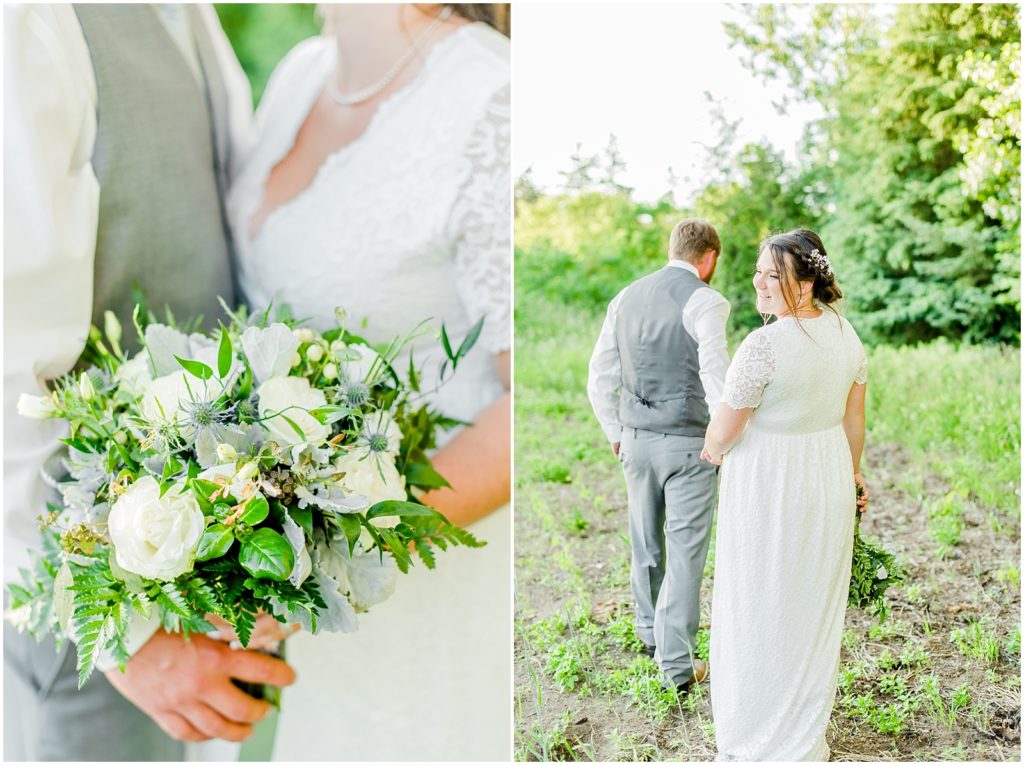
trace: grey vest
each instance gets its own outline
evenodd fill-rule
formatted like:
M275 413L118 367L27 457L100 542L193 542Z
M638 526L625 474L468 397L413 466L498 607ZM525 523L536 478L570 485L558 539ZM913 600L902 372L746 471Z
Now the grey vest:
M136 4L114 5L77 5L75 9L92 57L97 89L97 132L92 162L100 189L99 214L94 267L93 322L101 327L105 310L113 310L122 323L126 345L137 348L131 315L139 295L160 319L168 306L182 323L201 317L203 326L211 328L222 314L217 298L234 305L230 241L223 204L226 159L226 96L209 41L194 8L187 9L207 87L201 86L152 6Z
M621 365L622 382L619 407L619 421L623 426L660 433L687 436L703 436L710 419L700 376L697 343L683 327L682 311L694 292L707 286L690 271L672 266L666 267L631 284L622 295L616 314L616 339Z

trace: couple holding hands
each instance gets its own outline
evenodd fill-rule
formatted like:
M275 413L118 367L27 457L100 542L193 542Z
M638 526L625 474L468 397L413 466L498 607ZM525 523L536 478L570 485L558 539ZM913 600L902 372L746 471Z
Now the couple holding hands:
M668 265L626 287L612 301L590 363L588 393L596 415L622 467L627 486L637 635L665 675L665 682L684 691L710 674L712 705L720 760L828 760L825 734L835 696L842 632L850 581L855 513L866 509L868 496L859 472L865 429L866 354L855 330L833 307L842 296L824 245L815 233L804 228L769 237L761 244L752 273L757 307L767 323L744 338L730 363L726 343L727 300L709 286L721 249L720 237L708 222L689 218L671 232ZM701 582L709 545L717 487L718 509L709 665L696 657Z

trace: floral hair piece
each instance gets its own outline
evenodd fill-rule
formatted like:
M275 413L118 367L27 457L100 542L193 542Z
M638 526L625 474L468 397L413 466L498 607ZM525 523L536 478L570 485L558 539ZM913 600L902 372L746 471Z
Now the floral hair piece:
M828 257L815 248L811 250L808 256L808 260L821 275L826 276L830 276L834 274Z

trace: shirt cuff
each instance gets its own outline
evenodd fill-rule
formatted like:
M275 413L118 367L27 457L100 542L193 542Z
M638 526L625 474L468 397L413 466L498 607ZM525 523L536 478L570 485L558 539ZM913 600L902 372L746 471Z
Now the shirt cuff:
M130 621L125 637L125 647L129 656L132 656L142 648L160 627L160 619L155 606L151 617L147 618L134 611L131 612ZM96 659L96 669L105 673L119 668L119 664L112 651L104 649Z
M617 423L601 426L610 443L616 443L621 442L623 427Z

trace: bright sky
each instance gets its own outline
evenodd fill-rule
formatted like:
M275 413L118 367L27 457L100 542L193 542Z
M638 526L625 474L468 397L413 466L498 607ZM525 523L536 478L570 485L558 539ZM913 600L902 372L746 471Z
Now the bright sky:
M793 159L806 122L820 115L818 106L791 104L787 115L779 115L772 105L788 88L784 80L764 84L740 65L738 48L731 49L721 22L740 17L724 5L537 5L517 2L513 16L513 115L514 133L513 172L517 176L532 165L534 181L548 190L557 189L578 141L587 155L604 149L610 133L615 133L628 170L618 180L636 189L637 199L652 201L668 190L668 166L680 179L675 189L677 201L685 202L702 186L708 146L718 140L703 92L709 91L731 121L740 119L738 145L764 137Z

